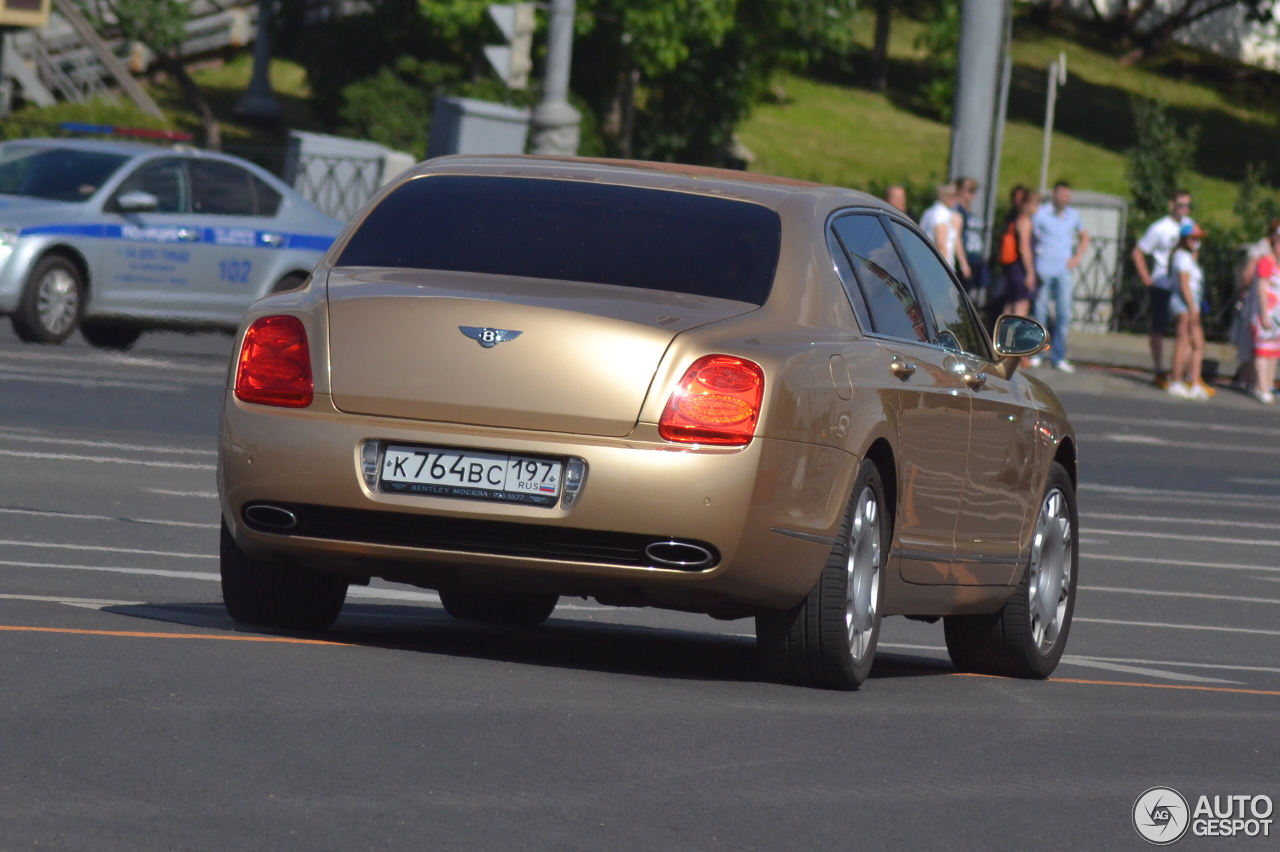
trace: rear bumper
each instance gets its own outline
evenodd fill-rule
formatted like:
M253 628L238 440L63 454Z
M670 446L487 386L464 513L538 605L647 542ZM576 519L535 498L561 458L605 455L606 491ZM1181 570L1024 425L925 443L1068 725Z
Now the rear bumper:
M257 555L294 558L357 577L377 576L431 588L462 581L594 596L603 601L703 609L792 605L808 593L825 563L856 468L856 458L834 448L759 438L738 450L672 446L643 423L627 438L597 438L351 415L336 411L329 396L318 395L310 408L298 411L243 404L226 393L218 472L223 517L242 548ZM586 482L573 508L564 509L375 492L366 487L359 465L359 445L370 439L579 457L587 462ZM644 543L667 538L700 543L719 558L703 570L679 570L644 564ZM268 532L244 522L243 508L259 502L296 507L305 524L289 534Z

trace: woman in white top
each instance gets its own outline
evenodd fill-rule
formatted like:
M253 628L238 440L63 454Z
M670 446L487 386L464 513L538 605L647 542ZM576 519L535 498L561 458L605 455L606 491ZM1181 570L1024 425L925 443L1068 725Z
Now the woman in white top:
M963 221L960 213L956 210L957 188L954 183L947 183L937 187L937 201L925 211L920 221L920 227L933 242L951 269L955 269L959 264L959 269L963 277L968 278L972 277L965 252L956 250Z
M1170 275L1173 279L1170 313L1176 320L1177 335L1174 353L1173 368L1168 389L1170 394L1188 399L1207 400L1211 396L1201 381L1201 369L1204 347L1204 338L1200 314L1200 306L1203 295L1203 273L1198 262L1198 254L1203 232L1197 224L1187 223L1182 226L1179 241L1170 258Z

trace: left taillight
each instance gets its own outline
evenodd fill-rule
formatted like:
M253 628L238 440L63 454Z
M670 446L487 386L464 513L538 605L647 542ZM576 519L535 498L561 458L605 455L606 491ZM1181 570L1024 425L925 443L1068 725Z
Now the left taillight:
M300 320L292 316L272 316L257 319L245 333L239 359L235 385L235 396L245 402L282 407L305 408L313 401L313 384L308 343L305 329Z
M760 366L749 360L725 355L711 355L700 358L690 366L668 402L659 422L659 433L664 439L677 442L723 445L744 445L750 442L759 419L764 389L764 375Z

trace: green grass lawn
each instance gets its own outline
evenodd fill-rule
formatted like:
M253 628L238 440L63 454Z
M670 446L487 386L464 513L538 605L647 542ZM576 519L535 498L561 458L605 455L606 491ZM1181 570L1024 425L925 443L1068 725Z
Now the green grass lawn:
M1275 153L1279 137L1276 114L1265 98L1275 78L1181 49L1139 67L1123 67L1109 54L1061 35L1032 31L1019 34L1014 46L1014 72L1000 173L1001 196L1015 183L1035 184L1039 178L1047 65L1064 49L1068 55L1069 80L1059 93L1049 172L1050 181L1062 177L1078 187L1127 197L1126 151L1134 142L1129 100L1132 95L1165 100L1180 126L1201 128L1196 170L1185 182L1196 196L1197 214L1206 221L1233 220L1232 205L1247 163L1280 160ZM859 188L903 180L929 184L946 176L951 128L928 114L913 90L921 74L921 50L914 44L921 24L896 20L891 43L890 90L883 94L853 85L792 76L778 81L779 101L759 104L738 135L757 157L751 170ZM864 26L864 42L869 43L870 26Z

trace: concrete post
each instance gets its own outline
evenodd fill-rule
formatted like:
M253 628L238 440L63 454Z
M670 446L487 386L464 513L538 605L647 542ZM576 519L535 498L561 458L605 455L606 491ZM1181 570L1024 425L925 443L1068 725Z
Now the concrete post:
M975 178L987 191L993 179L991 172L999 87L1010 0L962 0L956 89L954 102L949 174L952 179L963 176ZM975 213L981 217L987 229L991 226L987 192L982 192L974 199Z
M545 73L543 99L533 112L530 153L547 155L574 156L578 150L580 114L568 102L569 82L574 32L575 0L552 0L550 7L547 68Z
M248 91L236 104L235 111L239 115L260 121L271 122L278 120L281 115L281 110L273 95L269 77L269 67L271 51L269 33L271 22L271 0L259 0L256 28L258 33L255 38L253 72Z

